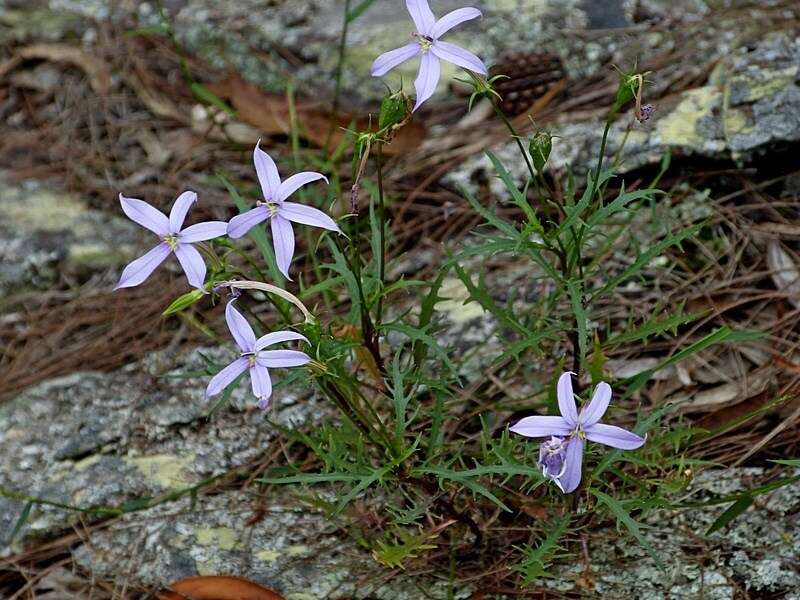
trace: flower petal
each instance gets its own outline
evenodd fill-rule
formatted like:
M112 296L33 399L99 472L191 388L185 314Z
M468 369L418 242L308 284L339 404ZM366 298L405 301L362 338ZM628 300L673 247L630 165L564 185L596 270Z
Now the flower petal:
M431 31L431 37L437 39L452 28L466 21L481 17L482 13L478 9L471 7L457 9L452 11L436 21Z
M392 69L409 60L415 56L420 52L421 48L419 43L415 41L396 49L384 53L377 57L373 63L370 72L372 76L379 77L384 75Z
M279 331L267 334L261 337L256 341L255 350L259 351L273 344L289 341L300 340L310 343L304 335L291 331Z
M234 306L234 300L227 303L225 316L230 332L240 349L244 352L254 352L256 339L252 328L243 316Z
M209 382L205 394L206 398L216 395L233 382L236 378L248 368L249 363L248 358L240 357L221 370Z
M645 443L646 439L632 432L619 427L600 423L597 423L584 429L585 434L587 439L599 443L618 449L629 450L637 449Z
M182 267L190 285L201 290L204 289L205 277L207 270L206 265L201 255L192 245L179 243L175 250L175 254Z
M295 244L295 240L292 228L291 222L284 218L279 214L271 218L271 228L277 265L279 270L287 279L291 280L289 273L289 267L293 256Z
M435 17L430 8L427 0L406 0L407 9L411 16L415 24L418 33L425 35L430 35L432 29L436 21Z
M584 428L592 426L600 420L607 410L612 394L612 390L608 383L604 382L600 382L595 389L590 403L582 408L579 418L580 423Z
M569 372L564 372L559 378L557 384L557 396L560 413L569 424L575 426L578 422L578 415L571 380L571 376L575 373Z
M577 436L573 436L569 440L567 445L564 472L560 479L560 483L564 493L570 493L576 489L580 483L582 475L582 463L584 444L583 439Z
M430 52L439 58L466 69L473 72L486 76L488 75L488 70L482 61L476 56L470 52L456 45L441 41L436 41L431 45Z
M267 401L271 395L272 389L271 379L268 371L266 367L259 364L254 364L250 369L251 384L253 393L259 401L259 407L265 410Z
M162 242L142 256L128 264L123 271L115 289L137 286L147 279L152 272L169 256L171 249L166 243Z
M169 225L170 233L178 233L181 229L187 213L190 208L197 200L197 194L192 191L184 191L175 201L170 212L169 219Z
M511 427L509 431L528 437L566 436L574 429L562 416L530 416L522 419Z
M123 211L130 219L161 237L167 236L170 233L169 228L169 219L162 213L147 203L139 199L130 198L124 197L120 192L119 197Z
M440 77L440 68L439 59L429 51L422 54L420 64L418 75L415 81L416 97L416 102L412 112L417 110L422 104L434 94Z
M341 233L341 231L335 221L322 211L318 209L296 203L285 202L280 205L278 210L278 214L285 219L302 224L314 226Z
M322 179L328 184L328 179L322 174L315 172L300 172L288 178L280 184L278 191L277 198L281 202L287 198L302 186L314 181Z
M233 217L227 225L227 235L233 239L239 238L243 236L253 227L269 218L269 211L266 206L262 205L240 214Z
M192 225L184 229L179 233L178 240L182 243L192 243L209 240L215 238L223 236L227 233L228 223L221 221L209 221Z
M304 352L292 350L272 350L260 352L258 356L258 363L266 367L275 368L287 368L301 366L310 362L311 358Z
M271 201L277 198L279 188L281 183L278 171L275 162L267 153L260 149L260 139L254 150L254 163L258 179L262 189L262 193L265 199Z

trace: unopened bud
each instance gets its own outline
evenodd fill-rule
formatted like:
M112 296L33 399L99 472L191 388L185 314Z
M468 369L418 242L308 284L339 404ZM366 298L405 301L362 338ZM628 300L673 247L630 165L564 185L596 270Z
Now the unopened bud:
M529 144L529 152L537 172L542 173L552 151L552 137L549 132L543 131L539 131L534 135Z
M384 130L401 124L408 119L411 112L411 102L409 97L401 90L400 90L384 97L381 103L381 107L379 115L379 130Z

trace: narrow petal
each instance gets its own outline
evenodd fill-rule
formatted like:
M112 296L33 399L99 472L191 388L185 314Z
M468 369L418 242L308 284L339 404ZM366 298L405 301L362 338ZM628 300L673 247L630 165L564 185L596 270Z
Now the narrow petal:
M281 202L287 198L298 189L308 183L322 179L328 184L328 179L322 174L314 172L300 172L288 178L280 184L278 191L277 198Z
M166 243L162 242L149 251L144 255L128 264L123 271L119 281L114 289L117 289L136 286L144 282L157 267L169 256L171 249Z
M372 76L379 77L384 75L392 69L409 60L415 56L420 52L421 48L418 42L414 41L406 45L384 53L377 57L373 63L370 72Z
M285 219L302 224L314 226L341 233L340 229L333 219L323 212L315 208L295 203L283 202L278 210L278 214Z
M197 200L197 194L192 191L185 191L178 197L174 203L169 216L169 223L170 233L178 233L181 229L187 213L190 208Z
M291 281L289 274L289 267L293 256L295 244L295 240L291 222L284 218L279 214L271 218L271 228L277 265L282 274Z
M580 483L582 474L582 463L584 444L583 439L577 436L572 436L567 445L565 463L565 469L563 474L560 478L560 483L564 493L570 493L576 489Z
M226 235L227 231L228 223L221 221L210 221L195 224L184 229L179 233L178 240L182 243L193 243L208 240Z
M266 206L257 206L257 207L236 216L231 219L227 226L227 235L233 239L239 238L243 236L254 226L266 220L269 216L269 211Z
M605 413L609 404L612 394L612 390L608 383L604 382L600 382L595 389L590 403L582 408L579 418L580 423L584 428L592 426L600 420Z
M488 75L488 70L482 61L476 56L470 52L460 47L450 43L440 41L436 41L431 45L430 52L441 59L471 71L485 76Z
M216 395L229 385L242 373L248 368L249 362L246 358L240 357L231 363L214 376L209 382L205 394L206 398Z
M557 384L557 396L559 409L566 422L574 426L578 423L578 417L571 379L572 372L565 372L559 378Z
M467 7L454 10L436 21L431 31L431 37L437 39L454 27L466 21L481 17L482 13L477 8Z
M199 289L203 289L207 270L206 265L200 253L190 244L179 243L175 250L176 256L182 267L190 285Z
M230 331L240 349L244 352L254 352L256 339L253 330L247 321L239 311L234 306L233 300L226 305L226 320Z
M260 352L258 356L258 363L266 367L277 368L287 368L301 366L310 362L311 358L304 352L292 350L273 350Z
M584 429L585 434L587 439L599 443L615 448L626 450L631 450L639 448L645 443L646 439L634 433L619 427L600 423L596 423L590 427Z
M434 94L440 77L440 68L439 59L430 52L422 53L418 75L415 81L416 97L416 102L413 111L415 111L428 99Z
M530 416L522 419L511 427L509 431L528 437L566 436L574 429L562 416Z
M266 200L273 200L277 197L280 184L280 177L275 162L267 153L260 149L260 139L254 150L254 163L258 179L262 189L262 194Z
M255 350L259 351L269 346L274 344L288 341L301 340L310 343L304 335L291 331L279 331L267 334L261 337L256 341Z
M436 21L435 17L430 8L427 0L406 0L407 9L411 16L415 24L418 33L425 35L431 35L431 31Z
M169 234L169 219L162 213L147 203L139 199L128 198L119 193L120 202L124 212L130 219L161 237L163 237Z
M262 365L256 364L249 368L253 393L259 401L259 406L266 409L266 402L272 394L272 388L271 379L267 368Z

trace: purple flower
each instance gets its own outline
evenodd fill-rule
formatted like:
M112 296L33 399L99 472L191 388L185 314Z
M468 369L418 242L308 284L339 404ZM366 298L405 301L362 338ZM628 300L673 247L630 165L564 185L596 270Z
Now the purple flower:
M219 372L210 381L205 392L206 398L218 394L246 370L249 370L253 393L258 400L259 409L266 410L272 391L272 386L268 368L283 368L301 366L309 363L311 359L305 352L290 350L264 350L269 346L277 343L295 340L309 341L302 335L291 331L280 331L267 334L257 339L253 330L245 318L233 307L233 299L226 306L226 320L230 331L241 351L239 357Z
M284 201L293 193L303 185L321 179L328 181L322 174L314 172L304 172L298 173L281 182L277 168L272 158L259 148L260 140L254 150L254 162L264 201L259 201L255 208L232 218L227 227L227 234L233 239L242 237L254 226L270 218L273 241L278 268L287 279L291 279L288 272L294 251L295 240L291 222L301 223L341 233L340 229L333 220L323 212L315 208Z
M191 244L208 240L224 235L228 224L219 220L200 223L181 229L187 213L193 203L197 201L197 193L185 190L176 200L168 217L144 201L119 195L123 211L132 220L156 234L162 241L144 255L126 266L115 289L137 286L146 280L155 269L172 253L177 257L191 286L203 289L206 272L206 266L201 255Z
M525 417L509 429L515 433L528 437L542 437L555 436L543 443L540 452L539 465L544 463L543 472L548 478L555 479L562 491L569 493L576 489L581 480L582 458L585 439L620 449L630 450L640 448L645 442L645 438L619 427L600 423L599 421L606 411L611 398L611 387L605 382L598 383L590 402L578 414L571 382L571 372L565 372L560 377L557 384L557 397L561 416L537 416ZM568 438L560 444L555 442L556 438Z
M421 55L419 72L415 81L416 97L415 110L434 94L440 75L440 59L487 77L488 72L484 64L477 56L453 44L438 39L458 24L482 16L478 9L469 7L457 9L436 20L426 0L406 0L406 5L416 27L415 40L404 46L380 55L374 62L371 68L371 76L382 76L392 69L416 56Z

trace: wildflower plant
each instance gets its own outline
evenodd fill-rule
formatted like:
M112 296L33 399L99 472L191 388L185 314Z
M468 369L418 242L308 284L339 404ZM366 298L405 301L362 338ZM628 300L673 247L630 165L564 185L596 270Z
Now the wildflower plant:
M319 154L292 144L296 167L306 157L329 175L304 170L281 182L275 161L257 144L253 154L258 186L218 175L240 213L223 226L216 222L181 228L191 197L181 195L169 219L145 203L122 198L125 213L161 238L160 246L125 270L119 287L142 284L157 263L174 251L197 290L177 300L166 312L179 315L204 298L227 302L225 314L236 357L227 365L209 362L207 396L215 396L249 378L255 403L268 421L276 403L270 369L302 371L338 417L321 416L311 428L284 429L284 456L300 456L257 477L257 485L300 484L320 493L313 502L346 523L349 534L391 568L435 554L478 561L509 542L491 533L495 525L505 532L522 532L513 573L520 585L533 584L591 522L613 518L652 553L632 512L642 513L666 502L659 491L679 466L681 445L663 424L673 407L644 410L635 397L655 371L719 342L748 340L750 335L721 328L633 377L614 380L605 362L618 348L672 335L700 314L655 312L621 327L600 310L601 303L636 278L643 278L654 260L698 235L704 224L673 218L668 197L654 186L669 166L668 156L651 185L629 190L615 173L619 161L606 158L607 137L613 120L653 115L641 105L644 82L642 74L621 74L619 90L610 103L594 167L581 173L566 172L561 182L546 167L559 138L543 130L518 131L519 124L503 113L481 58L439 39L455 25L481 16L475 8L460 8L437 20L425 0L406 0L416 30L411 43L377 57L370 72L377 77L417 55L421 59L414 107L400 89L384 98L375 127L353 132L349 189L339 166L348 149ZM441 262L424 279L392 269L392 207L384 186L384 148L432 94L439 77L439 59L467 69L476 100L488 102L519 151L520 179L490 151L485 154L506 193L491 206L467 187L460 190L464 203L484 221L464 244L445 245ZM499 342L496 356L486 356L484 344L468 351L444 341L450 322L443 308L454 280L493 328L491 338ZM536 295L501 299L484 266L497 256L524 261ZM524 397L496 397L468 364L474 358L492 367L491 381L523 381ZM291 282L289 268L296 251L293 223L302 224L305 265ZM226 234L203 249L213 265L210 277L191 244ZM357 515L368 506L374 511L370 527L359 525ZM301 349L270 349L273 343L299 343ZM635 221L648 233L644 237L630 233ZM302 186L330 178L331 186ZM575 397L590 398L578 412ZM625 256L623 261L607 260L612 253ZM271 245L262 223L269 220Z

